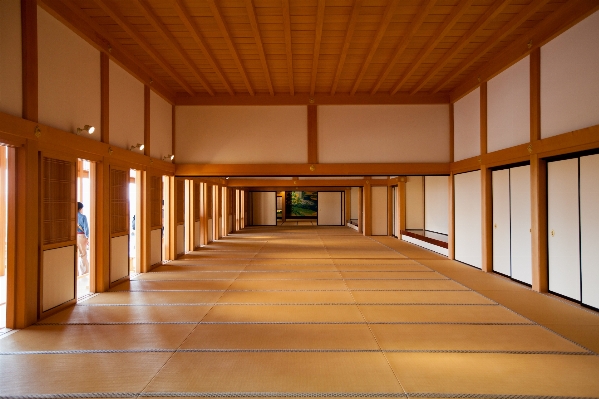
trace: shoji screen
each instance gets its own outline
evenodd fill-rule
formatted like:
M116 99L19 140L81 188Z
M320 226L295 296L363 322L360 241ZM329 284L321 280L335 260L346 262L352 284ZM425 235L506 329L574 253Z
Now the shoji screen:
M342 192L318 192L318 225L329 226L338 226L343 225Z
M581 263L582 285L582 302L599 309L599 197L599 154L595 155L580 157L580 217L581 239Z
M388 198L388 186L371 186L372 193L371 202L372 211L371 209L372 225L372 235L388 235L388 208L387 204Z
M548 226L549 290L554 292L577 300L581 300L580 273L579 220L578 170L578 158L548 163Z
M493 270L499 273L506 275L511 276L510 219L510 174L509 169L492 171L493 213Z
M510 243L511 249L511 277L528 284L532 284L532 267L531 214L530 181L530 165L526 165L510 169L510 211L511 239Z
M454 175L455 227L455 259L478 268L482 268L481 223L481 175L480 170Z

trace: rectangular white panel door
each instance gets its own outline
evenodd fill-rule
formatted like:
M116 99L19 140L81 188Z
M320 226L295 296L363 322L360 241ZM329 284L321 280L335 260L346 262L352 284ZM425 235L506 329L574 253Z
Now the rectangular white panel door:
M510 169L510 211L511 223L511 264L512 278L528 284L532 284L532 256L531 225L530 171L530 166L526 165Z
M388 208L387 204L388 198L387 199L388 191L386 186L373 186L371 189L371 206L372 228L372 235L388 235Z
M578 170L578 158L559 161L549 162L547 166L548 192L548 236L549 290L576 300L581 300L580 279L579 217Z
M599 309L599 154L595 155L580 157L580 197L581 261L582 295L582 302Z
M129 235L122 235L124 236L113 237L111 238L110 255L110 281L111 283L129 275Z
M151 243L151 250L150 265L154 265L160 263L162 259L162 231L163 230L159 229L152 230L150 235Z
M317 196L318 200L318 225L327 226L338 226L342 225L342 192L318 192Z
M482 266L482 254L481 235L482 231L481 222L481 175L480 170L471 172L454 175L454 192L455 210L454 216L455 224L455 259L480 269Z
M493 270L504 275L511 276L510 239L510 169L492 171L492 202L493 224Z
M181 225L177 225L176 227L177 235L176 239L177 243L176 248L177 254L181 254L185 253L185 225L183 224Z
M264 225L276 225L276 192L252 192L253 224L257 226Z
M46 311L75 298L75 275L77 268L75 265L75 257L76 249L73 245L64 247L43 251L42 298L42 311Z

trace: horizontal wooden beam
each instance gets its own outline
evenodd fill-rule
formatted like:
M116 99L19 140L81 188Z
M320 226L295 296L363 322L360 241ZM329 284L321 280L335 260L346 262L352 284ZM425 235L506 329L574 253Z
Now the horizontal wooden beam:
M320 176L378 176L401 175L450 175L449 163L372 163L370 164L243 164L177 164L175 174L179 177L209 176L234 177L264 177L311 176L316 178Z
M251 192L274 191L280 192L281 191L296 191L299 189L302 191L320 191L318 192L329 191L334 192L345 191L351 189L351 186L344 187L340 186L331 187L319 186L295 186L291 187L265 186L259 187L244 187L243 189Z
M373 95L367 94L358 94L354 95L344 94L336 94L332 96L325 94L316 94L311 96L307 93L298 94L292 95L285 94L269 95L243 95L229 96L225 95L207 96L178 96L175 101L175 105L306 105L310 104L319 105L361 105L394 104L449 104L449 95L443 94L418 94L414 95L404 94L389 95L388 93L381 93Z
M290 188L292 189L300 187L355 187L364 186L365 179L337 179L333 180L329 179L321 179L316 178L312 179L298 179L294 180L286 179L275 180L271 179L231 179L227 180L228 187L265 187Z

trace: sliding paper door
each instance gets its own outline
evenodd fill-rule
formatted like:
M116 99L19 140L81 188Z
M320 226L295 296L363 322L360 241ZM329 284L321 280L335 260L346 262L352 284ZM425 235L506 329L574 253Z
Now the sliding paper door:
M532 253L531 224L530 169L530 165L526 165L510 169L510 215L511 237L510 245L511 249L511 277L516 280L532 285Z
M339 226L343 224L342 209L342 192L318 192L317 196L318 200L318 225L327 226Z
M599 197L599 154L595 155L580 157L580 213L581 247L582 303L599 308Z

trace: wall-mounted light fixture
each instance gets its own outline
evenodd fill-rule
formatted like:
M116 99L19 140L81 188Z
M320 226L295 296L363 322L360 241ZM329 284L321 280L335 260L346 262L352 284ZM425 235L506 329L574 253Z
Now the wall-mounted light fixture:
M163 157L164 162L165 161L171 160L171 162L174 158L174 154L170 154Z
M83 132L85 132L89 134L91 134L95 131L95 127L93 126L88 125L84 125L83 129L78 127L76 132L78 135Z
M139 149L141 152L144 148L144 144L139 143L135 145L130 147L130 149L131 151L135 149Z

